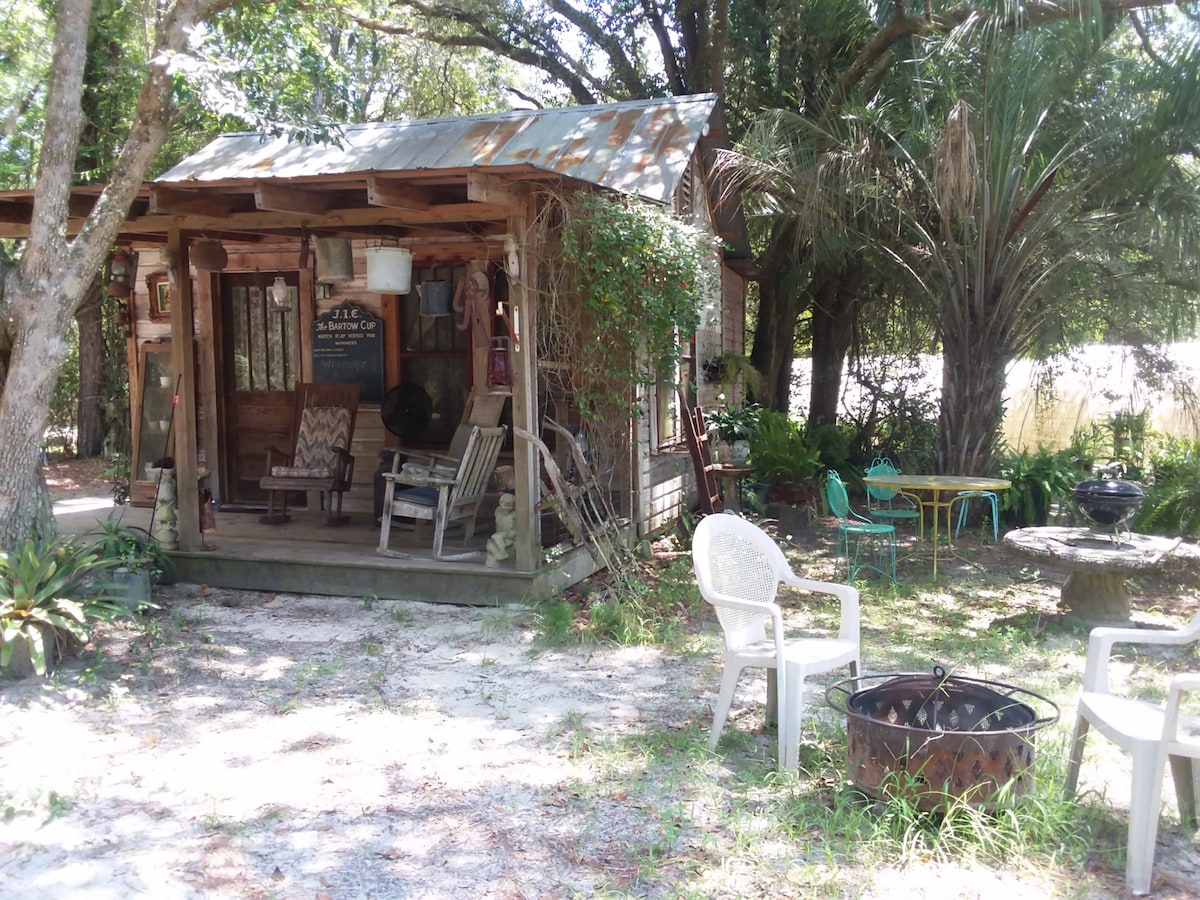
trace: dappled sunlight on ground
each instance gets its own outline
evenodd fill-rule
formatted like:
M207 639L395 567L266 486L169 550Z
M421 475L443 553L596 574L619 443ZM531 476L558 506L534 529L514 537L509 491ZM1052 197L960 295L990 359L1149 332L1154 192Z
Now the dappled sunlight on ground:
M0 684L0 770L22 774L0 784L0 895L27 898L351 898L407 896L710 896L1023 898L1119 896L1121 823L1129 781L1120 755L1099 738L1089 742L1082 780L1088 804L1102 796L1118 813L1084 869L1043 856L1007 864L925 857L883 860L814 824L839 804L847 804L844 715L824 705L824 690L849 672L830 672L808 685L800 772L775 772L776 734L765 722L766 680L759 671L743 675L718 751L708 752L708 731L719 680L721 639L708 610L690 611L679 641L650 647L542 646L535 611L229 591L178 584L155 593L162 608L140 626L106 625L90 650L49 681ZM1001 548L965 535L932 582L928 561L906 560L899 588L882 579L861 581L864 667L869 672L928 671L938 663L954 674L999 680L1045 694L1060 704L1063 720L1038 735L1038 770L1057 795L1086 648L1086 627L1063 620L1054 607L1064 573L1011 559ZM1200 894L1200 858L1174 816L1169 788L1155 885L1160 898ZM1134 619L1149 626L1177 623L1197 609L1195 572L1137 585ZM818 519L787 552L797 575L836 581L831 523ZM836 630L837 603L786 589L780 597L790 629ZM1162 655L1137 661L1163 672L1198 666L1194 657ZM1148 685L1147 671L1129 659L1113 668L1120 680Z

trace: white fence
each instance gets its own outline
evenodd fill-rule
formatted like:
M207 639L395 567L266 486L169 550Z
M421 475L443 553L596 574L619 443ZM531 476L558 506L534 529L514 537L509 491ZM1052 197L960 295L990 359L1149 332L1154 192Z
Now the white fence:
M1108 415L1118 410L1149 411L1149 427L1159 433L1200 440L1200 342L1184 342L1166 347L1166 355L1175 368L1175 374L1163 379L1163 389L1155 389L1138 376L1132 348L1114 345L1091 345L1041 363L1019 361L1010 366L1006 378L1003 438L1010 447L1032 450L1039 442L1055 449L1069 445L1073 431L1092 422L1106 423ZM802 419L807 409L811 365L808 359L796 360L793 371L792 413ZM933 355L921 356L923 378L920 383L937 397L940 392L941 358ZM848 377L844 377L841 409L848 413L860 400L861 390Z

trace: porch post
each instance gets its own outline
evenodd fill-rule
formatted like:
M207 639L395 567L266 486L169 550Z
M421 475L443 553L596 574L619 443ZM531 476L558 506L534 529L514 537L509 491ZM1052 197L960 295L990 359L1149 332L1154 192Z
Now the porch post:
M196 448L195 361L193 332L194 302L190 273L189 246L177 226L168 231L168 245L178 266L171 303L172 369L178 384L177 404L174 411L175 466L177 481L179 549L186 552L198 551L201 546Z
M506 248L505 258L513 325L517 337L511 350L513 365L513 425L536 435L541 432L541 423L537 421L536 332L536 278L537 255L532 245L533 199L527 195L522 211L508 216L507 229L511 240ZM523 572L534 572L540 563L541 549L540 521L537 507L540 494L540 475L538 450L530 442L518 439L513 442L516 512L514 545L516 569Z

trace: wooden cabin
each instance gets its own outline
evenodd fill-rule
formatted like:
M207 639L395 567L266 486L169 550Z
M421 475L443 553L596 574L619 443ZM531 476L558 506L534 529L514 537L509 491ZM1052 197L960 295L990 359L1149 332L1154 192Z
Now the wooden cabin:
M582 188L638 196L708 228L723 239L719 295L708 299L698 334L681 342L680 365L642 399L646 414L629 422L626 448L604 463L603 491L615 521L631 539L664 529L695 502L696 485L679 422L689 406L714 403L719 386L703 376L704 364L744 347L744 305L750 257L741 210L709 177L714 154L727 144L717 96L700 96L410 122L344 125L335 144L307 144L248 133L223 135L145 186L118 239L136 258L129 307L128 351L133 427L133 504L153 506L157 484L153 463L171 455L179 482L176 578L221 586L493 603L553 591L591 573L597 555L552 512L546 455L520 433L539 436L565 474L571 467L569 439L544 427L547 416L577 435L582 426L569 391L550 377L555 360L539 358L540 197ZM492 487L515 494L515 533L510 557L488 565L483 548L492 527L486 508L474 542L450 559L432 559L428 541L411 536L404 559L376 554L383 478L394 456L445 450L471 410L508 428ZM350 382L361 385L352 443L353 484L344 497L346 526L328 527L321 495L294 496L287 525L262 524L267 448L295 440L292 388L297 382ZM217 507L217 551L205 552L198 507L206 489ZM387 281L408 257L408 283Z

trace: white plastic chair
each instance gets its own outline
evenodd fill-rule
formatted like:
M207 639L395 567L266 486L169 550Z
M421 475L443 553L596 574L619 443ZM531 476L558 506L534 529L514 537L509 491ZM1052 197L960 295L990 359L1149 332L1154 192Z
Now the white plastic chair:
M1181 699L1185 691L1200 690L1200 673L1185 673L1172 676L1164 705L1109 693L1108 666L1114 644L1183 645L1200 639L1200 614L1180 630L1160 632L1131 628L1098 627L1091 631L1082 693L1078 701L1077 722L1066 778L1066 797L1075 796L1086 735L1090 725L1131 755L1132 783L1127 848L1126 881L1133 894L1149 893L1161 803L1162 782L1166 760L1170 759L1182 823L1193 828L1196 823L1196 786L1193 760L1200 758L1200 722L1179 715Z
M785 672L785 677L776 679L780 770L792 770L798 766L800 723L805 679L810 675L849 665L851 676L858 676L860 661L859 593L854 587L799 578L792 572L781 549L766 533L745 519L728 513L705 516L693 536L693 560L700 593L714 607L724 634L725 648L723 677L710 734L710 748L715 749L725 723L742 669L750 666ZM785 637L781 610L775 601L780 582L803 590L835 595L840 601L840 622L837 637Z

